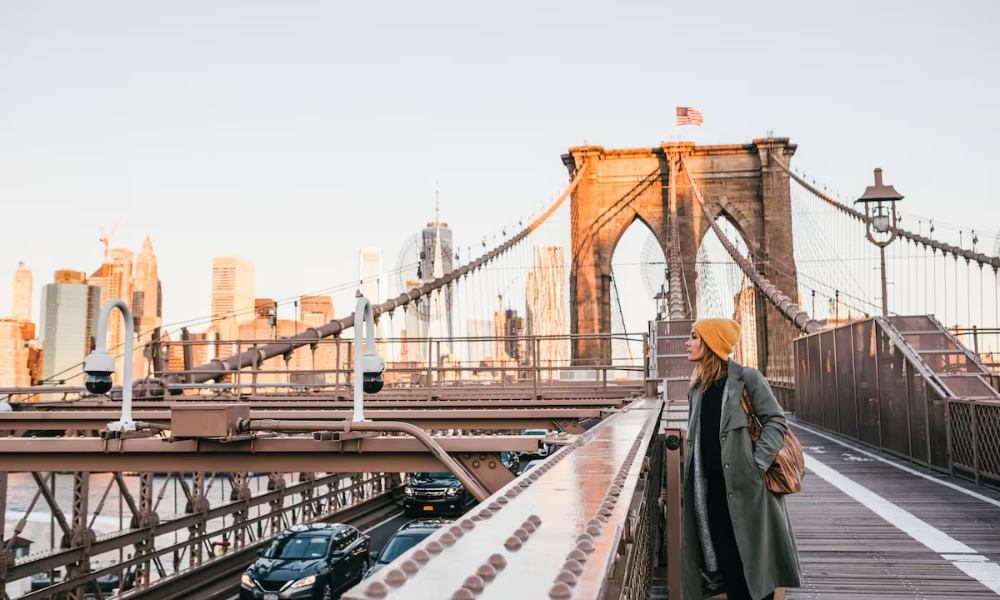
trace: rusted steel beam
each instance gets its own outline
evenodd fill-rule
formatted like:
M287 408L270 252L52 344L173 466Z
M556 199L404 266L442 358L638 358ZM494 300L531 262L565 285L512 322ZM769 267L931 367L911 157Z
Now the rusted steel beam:
M443 449L438 440L447 438L434 438L425 431L410 423L394 421L343 421L335 424L321 421L293 420L250 420L246 427L250 431L292 431L297 432L330 431L331 426L336 426L346 434L352 432L394 433L407 435L414 439L444 465L447 471L452 472L472 495L480 502L489 495L484 488L475 481L462 466ZM390 471L392 467L383 469L373 469L373 471Z
M231 577L234 569L236 574L257 557L253 551L266 544L271 538L263 538L242 548L205 561L202 568L193 567L183 572L161 580L152 582L147 590L134 590L128 596L158 597L162 590L180 585L179 590L192 589L205 584L205 579L221 572ZM145 560L159 561L161 557L191 543L203 543L210 537L233 532L240 526L232 522L227 526L207 532L198 538L184 540L151 550L148 554L135 556L119 563L23 596L27 599L50 597L54 594L71 590L104 575L117 573L126 568L135 568ZM362 492L360 502L315 515L309 521L333 519L350 523L364 518L376 509L394 504L401 494L401 488L396 487L370 497ZM35 572L43 572L60 563L52 562L53 558L66 558L66 554L52 556L47 555L36 561L18 565L18 578L29 576ZM267 512L246 520L250 524L271 518ZM303 506L305 499L283 508L282 512L287 513ZM319 485L323 478L295 488L299 492ZM240 501L226 505L228 515L244 505ZM122 537L110 540L120 544L127 541ZM357 485L364 487L375 480L366 480ZM231 564L236 556L244 562L235 565ZM158 527L155 532L157 536L167 531ZM190 597L177 595L176 590L173 594L161 597ZM109 541L103 538L99 543L105 545ZM216 517L222 516L215 508Z
M557 452L542 464L500 489L460 522L440 529L387 567L343 594L345 600L379 597L406 598L488 597L493 598L600 598L624 548L633 543L643 515L634 514L636 494L645 493L649 465L646 458L663 405L660 399L644 399L611 417ZM655 507L655 502L644 504L646 512Z
M160 438L109 440L94 438L0 438L0 472L45 471L87 471L95 472L136 471L184 472L197 471L230 473L239 472L293 471L342 472L415 472L443 470L443 463L415 439L404 437L379 437L333 440L319 440L308 437L259 437L230 441L205 439L168 441ZM434 438L446 453L515 451L528 452L538 450L538 439L523 436L453 437L446 436Z
M577 422L582 419L602 417L603 411L596 408L577 409L569 408L516 409L408 410L366 410L366 417L375 420L392 420L412 422L426 429L459 429L508 430L538 428L552 428L555 422ZM118 418L120 411L99 409L91 411L21 411L0 413L0 430L102 430L108 422ZM294 419L340 421L351 418L351 410L250 410L251 419ZM171 410L133 410L133 419L166 427L171 425Z
M462 465L479 484L491 494L502 488L515 478L502 461L498 453L460 453L454 456L458 462Z
M546 408L559 409L618 408L632 399L623 395L615 397L597 397L535 400L525 399L498 400L494 399L433 400L377 401L365 401L366 409L379 410L406 410L485 409L519 409L523 408L538 409ZM274 398L244 399L213 396L181 402L174 399L168 404L161 402L133 402L134 410L165 410L172 406L227 402L245 404L253 410L313 410L320 411L346 409L353 405L350 401L333 400L326 398L311 400L304 397L294 397L284 400ZM77 402L54 403L16 403L14 411L6 418L17 421L18 415L63 411L69 413L85 413L91 411L113 411L116 416L120 414L120 404L113 402L98 402L82 400Z

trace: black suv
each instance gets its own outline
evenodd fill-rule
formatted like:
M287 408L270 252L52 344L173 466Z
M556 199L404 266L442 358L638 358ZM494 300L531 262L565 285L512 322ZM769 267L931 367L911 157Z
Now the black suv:
M241 577L240 600L331 600L340 592L361 580L370 565L370 538L352 526L344 524L314 524L296 526L285 530L275 538Z
M454 522L449 519L418 519L405 524L396 531L387 541L382 550L374 555L374 563L367 573L367 577L377 572L389 564L401 555L412 548L441 527Z
M453 474L449 472L434 472L432 473L414 473L404 489L404 511L408 514L462 514L472 497Z

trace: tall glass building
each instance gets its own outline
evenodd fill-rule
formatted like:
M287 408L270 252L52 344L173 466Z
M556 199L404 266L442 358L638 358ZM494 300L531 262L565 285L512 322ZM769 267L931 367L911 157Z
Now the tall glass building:
M42 378L49 383L63 382L73 385L82 385L84 380L82 366L75 366L83 361L93 346L93 339L100 307L101 288L83 283L53 283L45 285L42 291L40 334L43 350Z

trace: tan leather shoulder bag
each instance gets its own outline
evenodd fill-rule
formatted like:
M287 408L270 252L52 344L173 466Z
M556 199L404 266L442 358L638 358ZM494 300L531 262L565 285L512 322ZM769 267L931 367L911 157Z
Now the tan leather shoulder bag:
M801 444L790 427L785 434L782 446L779 450L773 463L764 474L765 482L769 490L776 494L782 495L799 492L801 488L801 482L805 473L804 458ZM758 442L762 429L761 422L753 410L748 391L744 388L742 394L742 406L747 418L749 431L754 445Z

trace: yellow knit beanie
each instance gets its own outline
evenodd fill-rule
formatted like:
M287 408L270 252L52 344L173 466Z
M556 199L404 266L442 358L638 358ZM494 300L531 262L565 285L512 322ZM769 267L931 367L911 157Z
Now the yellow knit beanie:
M731 319L723 318L710 318L696 321L693 325L693 329L697 332L704 342L713 352L724 360L728 359L740 337L741 327L739 323Z

